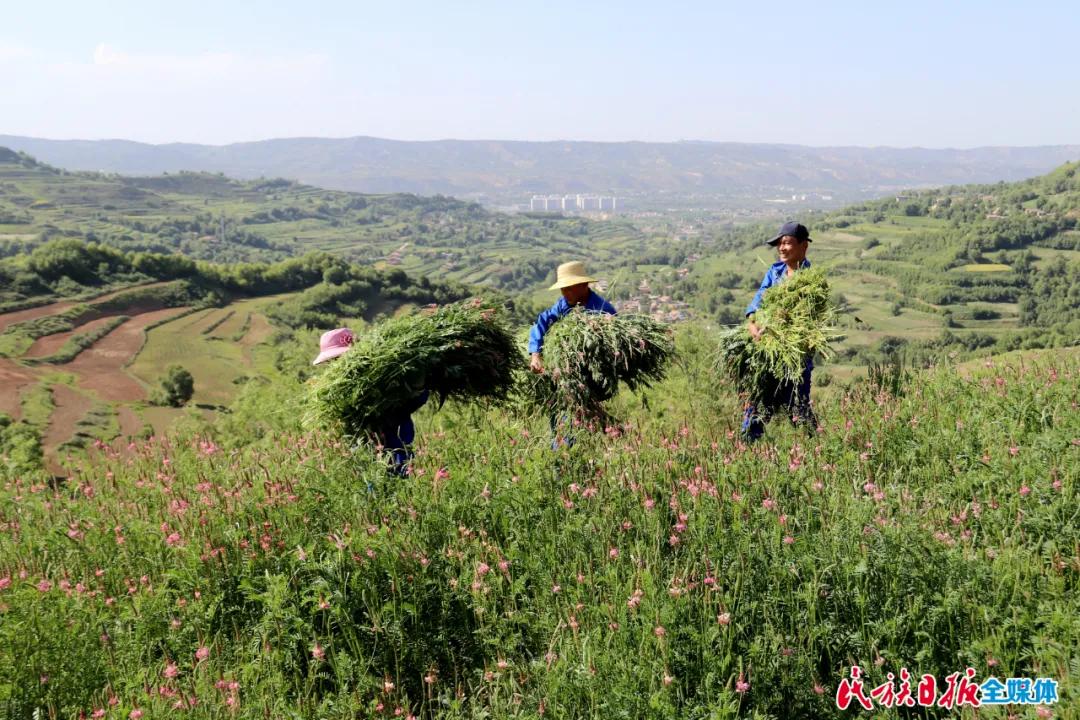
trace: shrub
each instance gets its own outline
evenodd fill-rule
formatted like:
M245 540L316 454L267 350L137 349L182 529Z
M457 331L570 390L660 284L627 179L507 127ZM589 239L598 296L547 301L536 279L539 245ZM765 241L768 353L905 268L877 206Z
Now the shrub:
M187 403L194 395L194 379L190 372L179 365L172 365L166 371L165 375L161 380L161 386L154 394L151 399L152 404L176 407L180 407Z

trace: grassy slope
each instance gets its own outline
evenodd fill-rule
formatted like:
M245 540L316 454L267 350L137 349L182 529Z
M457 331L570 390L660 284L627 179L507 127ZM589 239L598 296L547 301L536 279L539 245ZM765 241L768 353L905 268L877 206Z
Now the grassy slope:
M851 311L846 327L849 347L867 347L889 336L922 341L938 336L946 327L946 312L957 320L950 332L961 337L974 332L998 336L1020 326L1020 305L1009 300L937 300L941 290L963 292L969 276L996 281L1022 297L1027 287L1050 268L1080 261L1079 231L1067 228L1080 216L1080 165L1073 163L1047 175L1018 183L947 188L864 204L808 220L814 239L808 258L829 268L836 290L846 298ZM770 248L745 241L723 242L693 265L688 280L705 286L720 273L734 273L743 278L742 287L732 290L736 300L727 307L739 317L767 264L775 260ZM1026 276L1013 271L1010 264L1021 251L1031 251L1033 271ZM1000 237L1017 241L1006 248L979 250L974 258L964 256L965 248L991 246ZM1001 317L975 321L970 314L978 309L994 311ZM693 299L700 308L708 297L707 292ZM758 240L766 238L771 228L762 228ZM913 202L919 215L908 214ZM1041 237L1041 225L1052 228Z
M543 421L449 406L422 410L416 477L391 482L367 452L295 434L297 384L272 388L230 416L231 430L142 445L132 459L99 456L76 475L77 493L32 493L25 482L0 485L0 501L19 512L22 531L0 533L1 579L9 576L0 641L0 687L19 717L40 706L69 717L119 699L117 714L167 715L177 697L199 699L187 716L385 716L398 708L427 717L599 717L847 717L832 704L837 684L854 662L867 670L872 687L903 667L939 678L968 666L984 677L1051 677L1059 682L1061 717L1076 706L1080 608L1075 590L1077 531L1077 358L1045 353L1037 362L1004 362L920 375L901 399L861 392L820 406L825 433L810 440L774 422L767 442L750 450L729 437L739 412L733 396L700 392L707 360L690 347L683 367L648 394L649 408L627 396L615 404L625 423L610 433L584 433L556 470Z

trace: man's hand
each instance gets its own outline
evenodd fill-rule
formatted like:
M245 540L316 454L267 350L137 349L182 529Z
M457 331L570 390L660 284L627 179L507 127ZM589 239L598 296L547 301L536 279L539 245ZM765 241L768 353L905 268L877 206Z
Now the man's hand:
M748 329L754 341L758 341L761 337L763 332L762 328L755 323L751 320L748 323Z
M544 374L544 368L540 353L536 352L531 354L530 365L530 370L537 374Z

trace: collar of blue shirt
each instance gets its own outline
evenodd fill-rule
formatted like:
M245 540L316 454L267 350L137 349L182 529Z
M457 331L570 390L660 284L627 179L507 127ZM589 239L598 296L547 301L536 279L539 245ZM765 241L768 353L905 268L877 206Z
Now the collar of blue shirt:
M775 277L783 277L786 272L787 264L783 261L778 261L771 266ZM804 258L800 266L801 269L810 267L810 261Z

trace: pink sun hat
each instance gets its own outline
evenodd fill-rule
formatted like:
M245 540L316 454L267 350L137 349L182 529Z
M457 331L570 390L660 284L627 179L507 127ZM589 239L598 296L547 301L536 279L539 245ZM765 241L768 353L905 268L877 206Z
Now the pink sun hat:
M353 333L347 328L338 328L324 333L320 339L320 352L312 364L316 365L340 355L347 351L352 345L354 338Z

